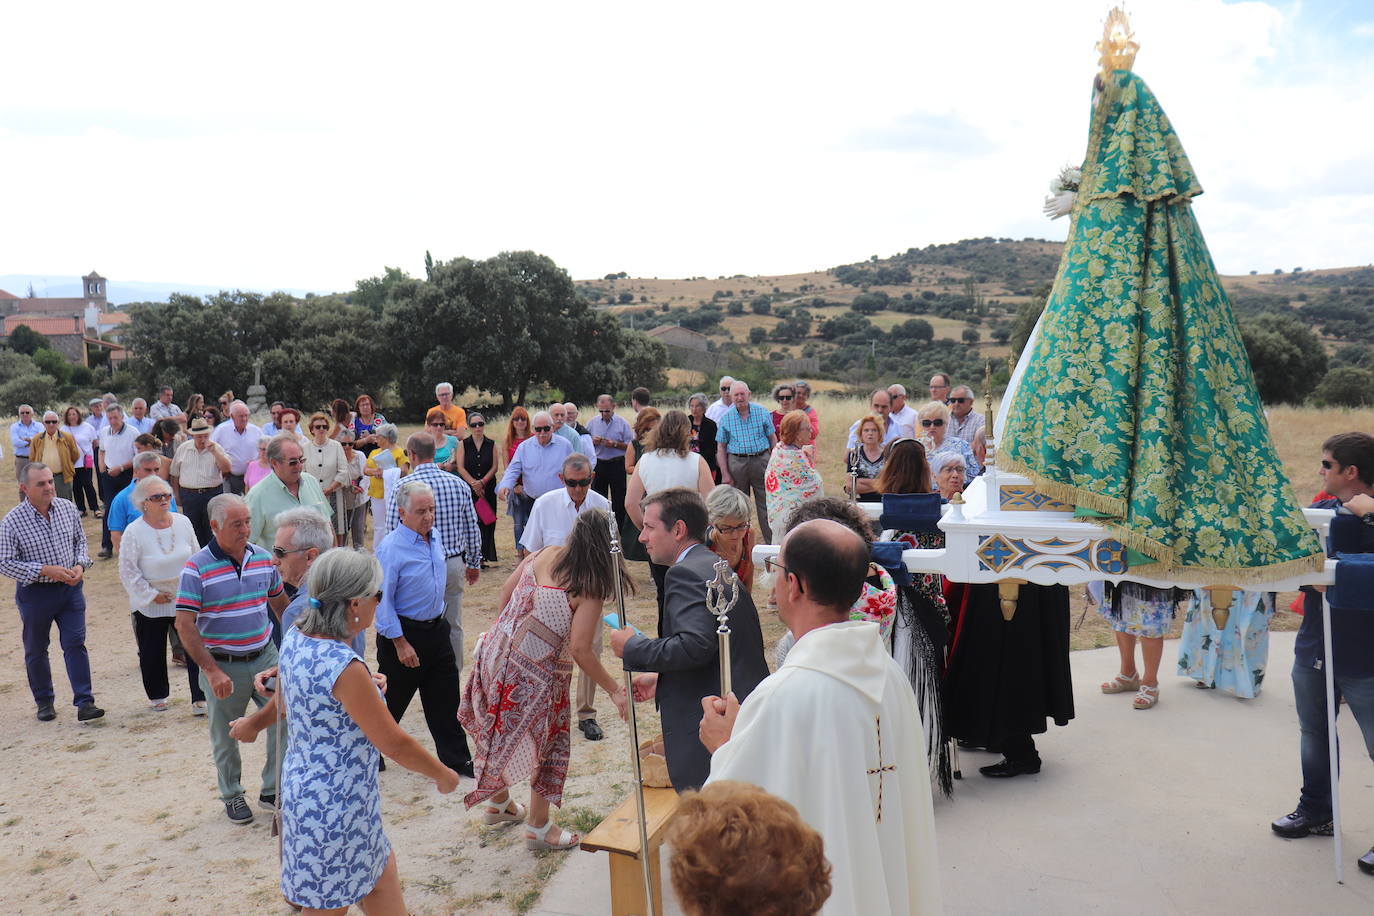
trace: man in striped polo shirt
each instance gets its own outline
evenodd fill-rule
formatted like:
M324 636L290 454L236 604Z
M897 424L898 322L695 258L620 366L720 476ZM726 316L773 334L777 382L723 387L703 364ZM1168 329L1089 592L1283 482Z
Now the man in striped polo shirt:
M250 699L261 708L266 701L253 691L254 674L277 663L277 651L271 640L271 613L279 614L287 602L282 581L268 551L249 542L251 526L249 509L243 497L225 493L212 499L208 506L212 538L208 545L190 558L182 573L177 596L177 628L188 655L201 667L201 685L207 695L209 728L221 797L228 817L233 823L246 824L254 820L241 784L241 758L237 742L229 734L229 723L243 715ZM269 730L259 803L265 810L275 810L278 747L275 732Z

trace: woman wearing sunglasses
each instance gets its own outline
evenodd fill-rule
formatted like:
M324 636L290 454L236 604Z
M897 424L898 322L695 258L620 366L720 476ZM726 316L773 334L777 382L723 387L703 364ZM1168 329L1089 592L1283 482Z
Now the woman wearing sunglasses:
M478 514L483 556L482 567L497 562L494 533L496 524L495 449L493 440L485 438L485 418L480 412L474 411L467 415L467 426L471 433L462 441L462 460L456 471L472 488L475 508ZM486 513L477 506L477 502L485 502L489 509Z
M426 416L426 430L434 437L436 444L434 463L442 469L451 473L457 473L457 452L459 440L448 432L448 425L444 414L439 408L432 408Z
M333 521L337 543L347 532L349 509L345 499L345 491L352 483L350 466L340 443L331 437L334 424L329 415L320 410L311 415L308 426L310 438L304 449L305 470L319 481L322 490L333 510Z
M150 707L159 712L168 710L170 693L166 657L166 644L175 619L175 599L181 570L199 547L192 523L186 515L170 512L171 486L155 474L140 479L129 499L133 508L142 514L126 526L120 543L119 572L132 612L143 685ZM206 710L205 695L199 683L200 669L188 656L186 663L193 715L204 715Z
M937 453L949 451L958 453L964 460L967 471L967 479L972 479L982 473L982 468L974 455L970 443L949 434L951 419L949 408L941 402L931 401L921 407L918 413L918 425L917 434L921 442L926 448L928 458L932 459Z

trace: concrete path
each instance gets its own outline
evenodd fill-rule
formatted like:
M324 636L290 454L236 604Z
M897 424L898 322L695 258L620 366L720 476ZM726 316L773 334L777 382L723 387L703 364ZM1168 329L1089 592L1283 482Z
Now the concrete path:
M1041 774L1000 781L981 777L976 769L997 759L983 753L963 753L964 779L956 784L954 799L936 801L944 897L948 914L1204 914L1374 914L1374 877L1359 872L1354 861L1374 843L1374 772L1352 717L1342 715L1345 886L1335 884L1331 838L1281 839L1270 833L1269 821L1294 809L1299 788L1298 735L1289 673L1294 635L1286 632L1271 637L1269 677L1258 700L1244 701L1198 688L1171 673L1177 643L1166 644L1160 704L1148 712L1131 709L1131 695L1103 696L1097 686L1118 670L1115 648L1072 654L1077 719L1036 739L1045 763ZM535 916L560 916L609 913L606 855L573 852L542 897Z

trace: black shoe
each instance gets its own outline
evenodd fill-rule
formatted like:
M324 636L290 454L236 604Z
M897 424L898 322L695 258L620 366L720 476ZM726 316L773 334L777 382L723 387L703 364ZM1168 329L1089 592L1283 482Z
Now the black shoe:
M475 772L473 762L468 760L454 769L461 775L470 779L475 779Z
M962 750L985 750L986 746L963 740L965 739L957 739L957 747Z
M379 756L379 763L378 772L384 772L388 769L384 757Z
M112 558L112 548L102 548L98 554L99 559L108 559Z
M1331 836L1335 833L1332 819L1319 820L1303 816L1298 810L1272 821L1271 828L1274 833L1285 838L1302 838L1310 835L1323 836Z
M601 741L604 737L604 732L594 718L579 720L579 728L587 741Z
M1038 774L1041 769L1041 760L1027 761L1015 761L1005 758L998 763L980 768L979 772L986 777L997 778L1009 778L1021 775Z
M261 793L258 800L259 807L266 811L273 812L277 812L277 807L276 803L277 797L275 793Z
M43 703L38 705L36 713L36 718L40 721L52 721L57 717L53 703Z
M103 718L106 712L93 702L89 702L80 706L77 713L77 720L83 722Z
M1374 875L1374 847L1368 852L1357 860L1357 865L1361 871L1367 874Z
M254 816L243 795L237 795L224 803L226 815L231 822L238 824L248 824L253 821Z

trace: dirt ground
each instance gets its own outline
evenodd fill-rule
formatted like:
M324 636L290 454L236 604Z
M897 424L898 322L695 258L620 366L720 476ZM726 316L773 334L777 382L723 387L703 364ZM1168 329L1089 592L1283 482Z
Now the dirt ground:
M37 723L25 676L18 615L7 587L0 614L0 834L0 899L7 914L287 914L278 889L277 851L264 813L248 828L229 823L218 800L205 720L191 717L183 669L172 667L172 709L160 714L149 709L142 691L126 599L114 561L98 560L86 578L89 648L97 701L108 713L96 725L77 724L56 639L50 652L58 698L58 721ZM418 916L522 913L535 906L546 880L570 853L532 854L524 849L518 830L484 827L460 802L468 783L450 796L439 796L429 782L394 765L381 777L384 823L399 860L408 906ZM588 830L630 791L628 732L604 695L598 705L607 740L591 744L574 731L565 806L557 820L575 830ZM1314 490L1309 470L1321 438L1341 428L1367 428L1372 412L1324 412L1314 423L1310 415L1284 409L1271 415L1277 444L1304 501ZM514 557L511 522L503 515L497 527L500 562L467 591L464 615L469 648L500 610L494 604ZM841 492L843 431L862 411L863 402L824 400L820 467L831 493ZM1073 598L1074 649L1112 645L1110 628L1085 606L1081 592ZM640 592L629 603L630 618L643 626L654 619L652 584L645 563L631 563ZM264 753L261 741L243 749L245 784L250 800L256 798ZM755 590L769 647L783 629L767 608L761 583ZM433 748L415 705L403 725L423 743ZM0 509L15 505L18 492L12 481L0 482ZM99 548L99 520L85 520L92 556ZM652 707L640 705L641 730L658 730ZM1274 622L1275 629L1293 629L1299 619L1283 611ZM602 659L614 674L620 667L607 650Z

